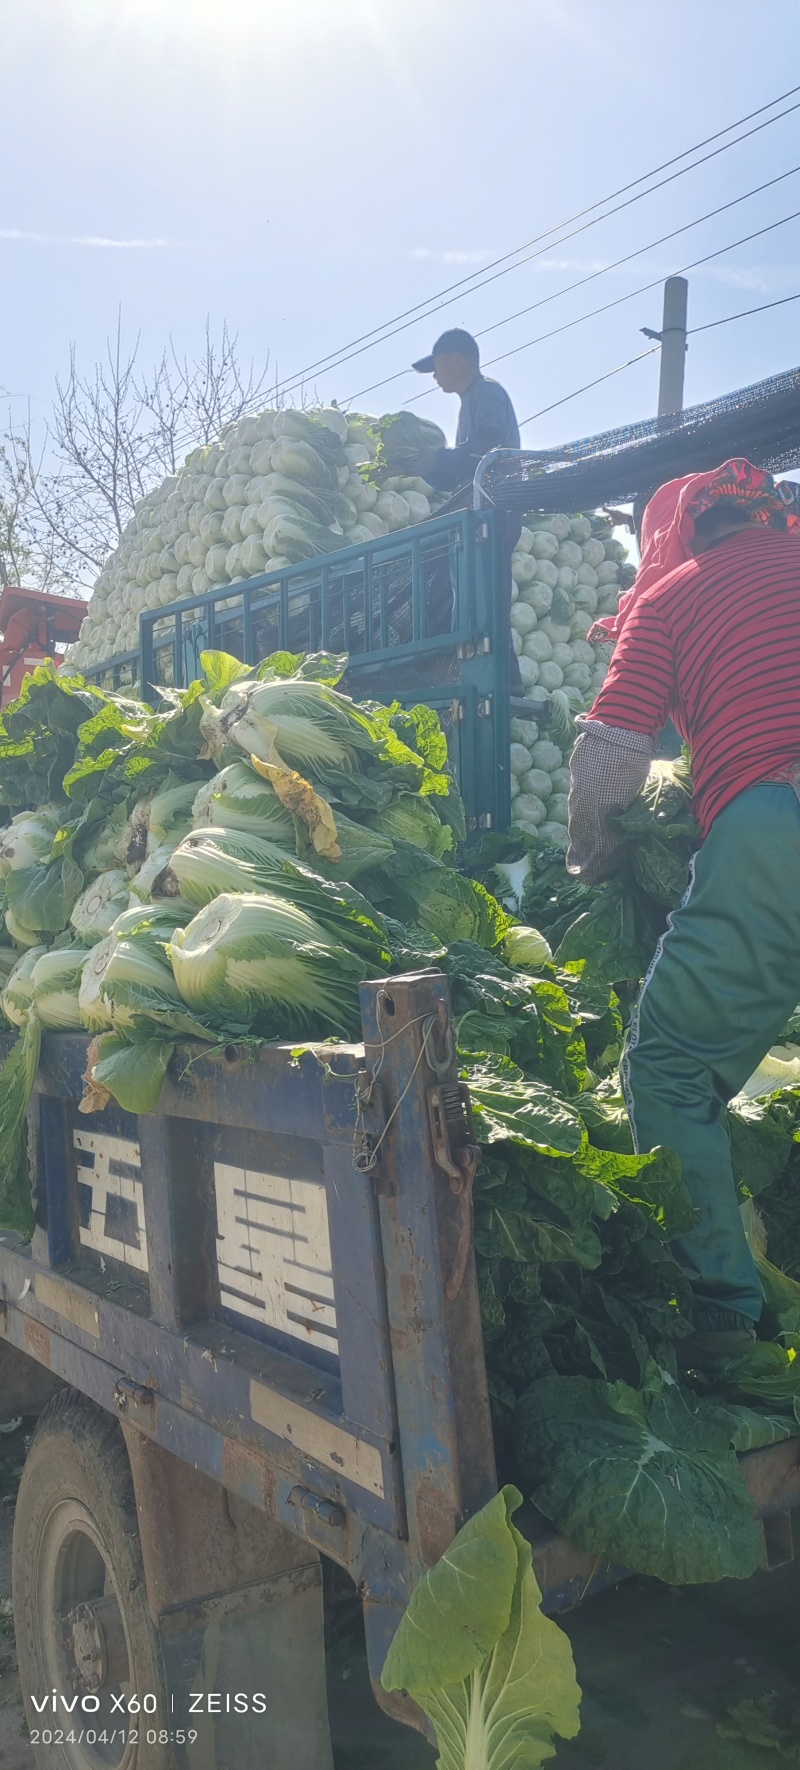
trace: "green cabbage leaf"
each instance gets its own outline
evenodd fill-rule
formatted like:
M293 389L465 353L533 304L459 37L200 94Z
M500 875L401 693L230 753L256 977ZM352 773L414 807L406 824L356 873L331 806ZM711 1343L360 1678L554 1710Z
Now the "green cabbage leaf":
M506 1486L462 1528L451 1545L417 1585L389 1649L381 1680L386 1691L407 1690L433 1723L439 1750L438 1770L535 1770L555 1754L555 1738L573 1739L578 1732L580 1694L568 1637L541 1611L541 1595L532 1567L530 1545L511 1521L522 1497L517 1488Z

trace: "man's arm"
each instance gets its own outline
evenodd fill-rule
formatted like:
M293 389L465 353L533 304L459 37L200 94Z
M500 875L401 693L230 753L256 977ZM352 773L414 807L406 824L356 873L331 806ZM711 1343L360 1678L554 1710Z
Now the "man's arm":
M624 838L610 827L609 817L628 808L647 778L653 752L653 741L646 736L604 724L594 719L582 717L576 722L580 729L570 760L569 833L570 844L567 856L567 871L589 883L597 883L615 870L624 857L626 845Z
M627 619L605 683L589 714L576 720L580 732L570 760L569 832L568 871L594 884L615 870L624 858L626 842L610 825L611 816L628 808L647 777L657 735L667 721L674 702L675 686L674 656L669 638L658 615L644 602Z
M454 490L471 482L479 462L486 453L495 448L504 446L504 439L501 427L486 422L473 431L465 443L451 448L430 449L423 451L425 459L420 468L421 475L439 490Z

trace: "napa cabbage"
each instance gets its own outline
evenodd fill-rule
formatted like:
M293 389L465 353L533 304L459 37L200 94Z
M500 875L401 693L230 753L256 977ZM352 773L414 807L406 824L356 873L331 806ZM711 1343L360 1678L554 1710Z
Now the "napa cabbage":
M74 905L70 917L70 922L76 936L85 946L92 946L110 932L118 915L129 906L130 880L126 869L102 871L84 890Z
M14 870L29 868L48 861L51 855L54 841L62 819L62 812L56 806L45 806L36 811L18 813L12 820L9 826L0 832L0 878Z
M40 944L26 950L9 972L0 996L0 1006L10 1027L23 1027L28 1010L34 999L34 991L30 979L35 963L47 949Z
M94 1035L112 1027L113 1021L111 1009L104 999L102 989L106 969L115 945L114 936L108 935L88 952L81 974L78 995L78 1009L81 1025Z
M99 969L98 995L115 1029L128 1035L154 1030L169 1035L209 1037L212 1031L207 1017L188 1012L176 984L168 955L168 943L178 927L191 913L186 906L172 904L134 907L118 918L107 953L95 955L95 970ZM90 988L88 983L83 1005L91 1005Z
M372 829L379 830L387 837L400 839L424 849L436 859L441 859L455 846L452 829L442 823L430 798L406 793L400 795L381 811L369 815L366 820ZM337 829L341 829L341 821L337 816Z
M258 774L244 758L229 764L199 789L193 802L192 817L195 829L207 825L254 834L292 852L295 846L294 820L278 798L272 785Z
M202 717L202 730L213 756L219 756L230 743L270 765L287 765L305 775L324 782L357 772L359 753L376 749L376 736L370 719L346 697L323 682L291 678L262 681L250 679L232 684L218 709L209 703Z
M43 1028L62 1031L77 1030L81 1024L79 1008L79 988L82 969L87 956L85 947L72 946L51 948L38 958L30 974L32 1005Z
M185 929L177 929L168 947L177 986L188 1007L227 1023L243 1023L272 1037L289 1036L313 1030L349 1038L360 1034L358 985L367 973L362 960L294 904L269 893L221 894L201 910Z
M208 826L188 834L173 852L162 886L161 896L179 895L186 902L200 908L222 892L254 891L264 887L285 858L281 850L269 842L248 832L226 830Z

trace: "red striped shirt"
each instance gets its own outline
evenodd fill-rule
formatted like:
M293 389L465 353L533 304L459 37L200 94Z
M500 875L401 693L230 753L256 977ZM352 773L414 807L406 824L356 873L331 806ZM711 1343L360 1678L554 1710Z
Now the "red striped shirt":
M691 748L695 814L704 836L723 807L740 792L800 759L800 539L779 532L755 528L737 533L664 577L642 594L623 627L605 683L589 715L609 725L655 737L670 717Z

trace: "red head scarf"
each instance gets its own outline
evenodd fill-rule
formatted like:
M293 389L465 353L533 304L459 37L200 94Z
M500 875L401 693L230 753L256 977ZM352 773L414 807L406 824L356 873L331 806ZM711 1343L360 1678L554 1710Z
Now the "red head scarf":
M798 486L788 483L776 484L771 474L740 458L729 460L716 469L667 482L651 498L644 511L641 534L641 561L633 586L620 600L618 613L596 623L589 636L593 640L616 639L637 599L655 582L691 559L696 518L725 497L747 502L757 521L800 531L800 507L798 503Z

